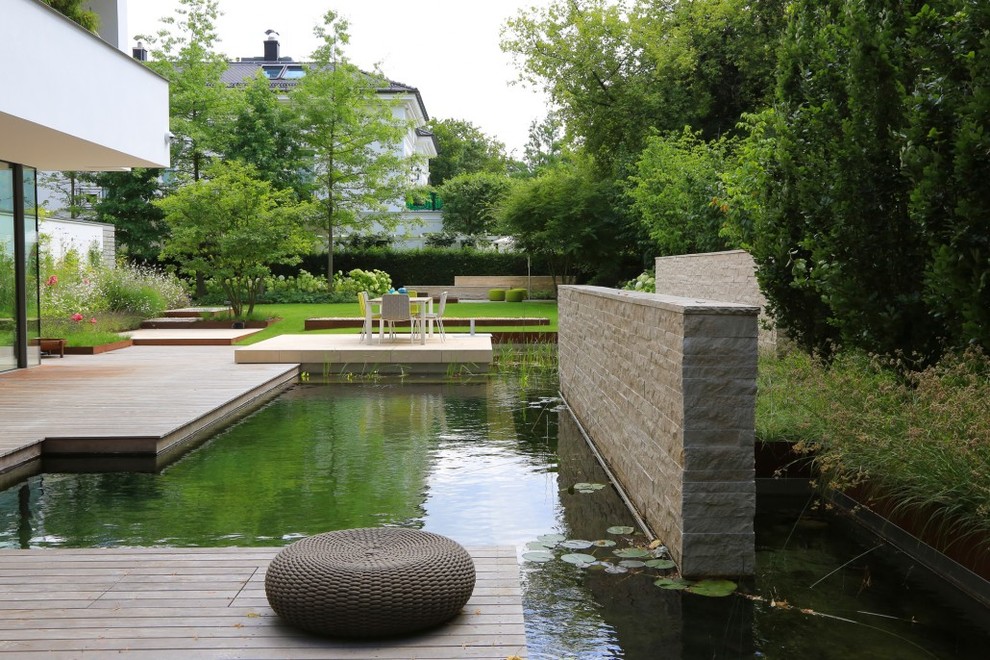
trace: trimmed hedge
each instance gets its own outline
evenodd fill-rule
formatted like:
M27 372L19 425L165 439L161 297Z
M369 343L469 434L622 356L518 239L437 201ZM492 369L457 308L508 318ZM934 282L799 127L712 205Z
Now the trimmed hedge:
M494 302L505 301L506 293L506 289L490 289L488 293L488 300Z
M334 270L346 273L355 268L366 270L378 269L388 273L396 285L410 283L428 285L443 285L454 286L454 275L527 275L527 258L525 254L463 249L428 248L401 251L388 248L367 248L363 249L342 249L334 253ZM296 266L272 266L272 272L276 275L295 276L300 269L316 274L325 274L327 254L308 255ZM533 273L545 274L550 272L543 259L534 256L531 266Z

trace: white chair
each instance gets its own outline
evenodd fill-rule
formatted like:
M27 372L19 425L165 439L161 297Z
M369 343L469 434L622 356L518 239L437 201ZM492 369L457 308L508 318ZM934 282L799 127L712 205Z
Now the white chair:
M445 342L445 332L443 322L443 318L448 292L445 291L441 294L438 306L435 312L428 312L426 315L426 321L430 323L436 323L442 342Z
M380 314L374 314L368 293L364 291L359 291L358 294L360 313L363 318L363 323L360 337L360 341L366 341L371 344L373 334L374 320L380 317Z
M384 337L384 327L387 322L390 329L390 339L395 339L395 322L410 322L410 343L415 339L418 319L411 314L408 294L384 294L382 298L381 312L379 320L379 329L380 343Z

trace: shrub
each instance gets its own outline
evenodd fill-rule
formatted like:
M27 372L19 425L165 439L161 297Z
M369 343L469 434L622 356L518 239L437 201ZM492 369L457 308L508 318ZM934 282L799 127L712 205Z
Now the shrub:
M634 279L624 284L622 288L625 290L631 290L654 293L656 292L656 283L654 274L648 271L645 271Z
M505 301L506 297L506 290L502 289L490 289L488 293L488 300L495 302Z
M88 318L112 311L122 317L146 318L158 315L168 308L189 305L189 300L181 281L174 276L154 268L121 262L114 267L109 267L98 259L81 260L76 250L69 249L62 257L55 259L51 254L42 256L41 315L45 326L57 319L69 319L78 313Z
M505 302L521 302L525 299L527 294L527 290L522 288L512 288L505 292Z

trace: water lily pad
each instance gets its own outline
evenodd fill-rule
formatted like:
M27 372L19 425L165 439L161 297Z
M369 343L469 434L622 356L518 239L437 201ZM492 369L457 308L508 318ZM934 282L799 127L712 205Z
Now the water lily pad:
M616 542L608 539L604 539L602 540L597 540L593 542L593 545L597 547L614 547L616 544Z
M560 542L565 540L566 536L559 534L547 534L537 537L539 541L548 544L555 545Z
M640 548L625 548L615 551L613 554L618 557L627 558L642 558L651 556L651 553L647 550Z
M573 539L561 542L559 546L569 549L580 550L589 548L593 546L593 542L581 539Z
M609 534L620 535L631 534L636 530L631 526L612 526L605 531Z
M673 590L682 590L687 589L690 585L690 583L682 579L676 578L660 578L654 581L654 585L664 589Z
M605 484L599 483L580 482L573 485L575 491L583 493L591 493L601 489L605 488Z
M546 551L530 551L532 552L527 552L522 555L523 559L529 561L537 563L545 563L554 559L554 555L550 552Z
M529 550L539 551L542 550L546 550L555 546L555 543L547 543L540 541L531 541L526 544L526 548Z
M645 566L652 568L663 570L674 568L676 565L674 561L667 559L653 559L645 562Z
M580 553L569 553L561 556L560 559L568 563L574 564L579 566L592 564L596 562L596 558L591 555Z
M646 566L645 562L638 560L626 559L619 562L619 565L628 569L635 568L641 568Z
M737 584L729 580L713 579L699 581L686 589L695 594L712 597L722 597L730 595L737 589Z
M611 574L618 574L627 573L629 569L621 565L609 565L605 567L605 572Z

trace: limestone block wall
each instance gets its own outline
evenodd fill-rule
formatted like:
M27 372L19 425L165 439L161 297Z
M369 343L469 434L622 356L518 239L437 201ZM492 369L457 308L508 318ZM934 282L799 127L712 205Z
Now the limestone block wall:
M767 302L760 289L755 275L756 265L751 255L743 249L719 252L658 257L655 261L656 292L665 295L736 302L756 306L761 308L759 342L761 348L775 347L777 338L772 322L765 312Z
M561 393L624 489L638 513L670 550L684 576L752 575L755 561L753 518L755 513L754 430L757 360L757 306L584 286L562 286L559 290L559 325L558 344Z

